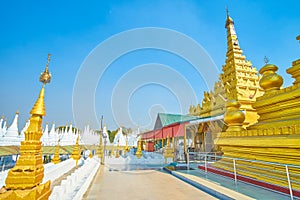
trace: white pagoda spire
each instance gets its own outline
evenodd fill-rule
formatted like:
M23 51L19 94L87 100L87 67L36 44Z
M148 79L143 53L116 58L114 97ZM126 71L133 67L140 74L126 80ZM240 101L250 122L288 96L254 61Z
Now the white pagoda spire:
M22 140L22 142L25 138L25 136L24 132L26 131L30 124L30 120L27 120L25 125L21 131L20 136L19 136Z
M7 120L4 120L4 123L2 128L3 134L4 137L7 131Z
M2 116L2 118L0 120L0 137L2 137L4 133L3 132L2 123L3 125L3 120L4 116Z
M45 131L44 129L43 134L41 138L41 142L43 143L43 146L47 146L49 142L49 134L48 136L49 132L48 123L47 121L45 128Z
M19 112L17 111L15 115L15 117L11 125L7 130L6 135L5 133L5 137L15 138L19 136L18 127L18 118Z
M55 132L55 123L53 123L49 134L49 145L52 146L56 146L57 144L58 138L59 140L59 136L58 134L56 130Z

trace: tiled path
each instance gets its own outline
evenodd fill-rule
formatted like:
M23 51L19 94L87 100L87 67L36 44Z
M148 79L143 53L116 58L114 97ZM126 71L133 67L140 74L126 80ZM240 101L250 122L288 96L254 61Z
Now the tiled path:
M163 172L152 170L123 171L110 171L105 167L101 166L101 168L96 175L89 189L85 195L83 199L94 200L98 199L105 200L170 200L168 199L177 200L204 199L206 200L216 199L208 194L176 178L169 174Z

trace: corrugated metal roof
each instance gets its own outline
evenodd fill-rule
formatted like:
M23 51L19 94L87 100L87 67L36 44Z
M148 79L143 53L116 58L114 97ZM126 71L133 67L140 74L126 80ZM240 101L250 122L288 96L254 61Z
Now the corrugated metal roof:
M185 115L175 114L159 113L158 114L158 119L160 120L162 127L163 127L167 126L171 124L185 122L198 119L200 117L195 116ZM158 128L160 127L155 127Z

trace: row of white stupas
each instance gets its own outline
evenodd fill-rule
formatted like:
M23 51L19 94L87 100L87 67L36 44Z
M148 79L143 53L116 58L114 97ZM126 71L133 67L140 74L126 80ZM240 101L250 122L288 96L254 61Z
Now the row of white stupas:
M127 136L123 134L122 127L120 127L116 135L115 136L113 143L113 145L127 146L126 145L126 140L128 144L128 146L133 146L137 147L138 137L139 133L139 129L135 132Z
M99 136L92 130L87 125L84 129L83 133L79 133L78 129L73 130L72 123L69 127L67 126L61 130L55 130L55 124L52 125L50 132L49 131L49 127L47 122L44 130L42 135L41 140L43 146L53 146L57 145L59 139L60 141L60 145L63 146L71 145L75 145L77 137L79 136L79 144L85 144L90 145L99 143ZM18 125L18 118L19 114L17 111L12 124L7 128L6 122L2 117L0 120L0 146L20 146L21 141L25 140L25 136L24 132L28 127L31 121L27 121L23 129L19 134ZM105 131L107 136L107 131L105 126Z
M59 139L61 146L75 145L77 137L79 137L79 144L91 145L95 145L99 144L100 139L98 134L96 134L94 130L90 129L89 125L85 126L83 133L79 133L78 129L73 130L72 123L68 128L67 124L66 127L60 130L55 130L55 124L52 125L50 132L49 131L49 127L47 122L44 130L42 135L41 140L43 146L56 146ZM3 120L3 116L0 120L0 146L20 146L20 144L25 138L24 132L28 127L31 121L27 121L24 127L19 134L18 127L18 117L19 113L17 111L14 119L10 127L8 129L5 121ZM112 144L110 143L108 134L106 126L104 126L103 131L104 138L106 138L107 145L115 145L126 146L126 141L128 142L128 146L137 146L139 130L137 132L127 136L124 135L122 131L122 127L120 127L116 135Z

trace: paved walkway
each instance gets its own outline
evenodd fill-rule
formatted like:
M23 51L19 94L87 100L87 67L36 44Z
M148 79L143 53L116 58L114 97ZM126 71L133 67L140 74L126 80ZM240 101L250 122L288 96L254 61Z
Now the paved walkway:
M91 200L97 199L106 200L133 200L137 199L142 200L164 200L168 199L177 200L203 199L208 200L213 199L217 199L212 196L176 178L169 174L164 173L159 171L151 170L123 171L110 171L105 167L101 166L101 169L97 173L89 189L85 195L84 194L84 199Z

